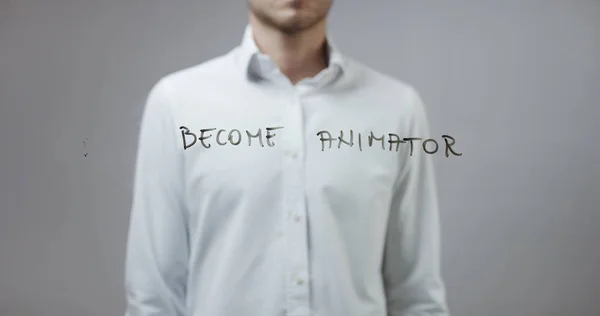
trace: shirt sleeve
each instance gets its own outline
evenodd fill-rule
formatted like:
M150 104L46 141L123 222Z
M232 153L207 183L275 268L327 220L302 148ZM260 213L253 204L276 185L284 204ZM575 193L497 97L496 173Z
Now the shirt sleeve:
M139 134L134 181L133 199L131 209L126 255L125 271L126 307L125 316L185 316L185 299L189 249L183 186L182 148L177 146L177 137L178 131L173 121L167 98L165 83L161 80L152 89L147 99L143 113Z
M424 152L422 145L425 140L429 138L429 127L424 107L418 92L411 88L410 107L412 111L407 131L411 134L403 137L417 137L423 140L413 140L412 155L409 141L401 145L406 149L399 172L391 205L382 270L387 300L388 316L449 316L445 295L445 289L440 270L440 230L437 192L431 155ZM427 148L430 152L435 146L428 142ZM444 147L439 143L438 152L442 152Z

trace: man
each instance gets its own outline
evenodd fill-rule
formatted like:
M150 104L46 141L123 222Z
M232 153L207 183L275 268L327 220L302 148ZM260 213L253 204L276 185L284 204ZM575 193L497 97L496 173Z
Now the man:
M332 0L249 0L249 21L241 45L224 55L163 77L150 92L141 124L126 264L127 316L430 316L448 316L444 286L440 273L439 215L432 161L419 142L426 139L429 132L424 107L418 94L411 86L377 72L341 54L327 35L326 22Z

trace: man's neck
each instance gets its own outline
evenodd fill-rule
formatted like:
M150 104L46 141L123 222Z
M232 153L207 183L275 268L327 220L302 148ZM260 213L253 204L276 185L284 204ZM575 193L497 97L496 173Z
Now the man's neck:
M327 67L328 61L327 51L325 46L326 36L326 20L324 20L310 29L304 31L293 35L286 34L263 23L251 15L249 21L253 31L253 35L257 46L261 52L269 56L279 68L282 73L294 84L305 78L313 77Z

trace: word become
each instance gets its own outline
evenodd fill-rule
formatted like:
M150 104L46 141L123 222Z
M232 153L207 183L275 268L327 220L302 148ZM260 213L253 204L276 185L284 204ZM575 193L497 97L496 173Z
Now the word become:
M382 150L385 150L385 143L389 143L389 151L392 151L395 146L396 153L400 148L400 144L409 142L410 146L410 156L412 156L414 149L414 142L424 140L420 137L411 137L401 138L396 134L392 133L388 133L388 141L385 140L385 134L377 137L372 131L367 137L368 147L374 147L374 142L380 142ZM218 129L214 128L200 129L200 137L184 126L180 126L184 150L194 145L199 141L204 148L211 148L211 144L205 142L214 135L208 133ZM322 130L316 134L321 142L321 150L325 151L325 143L329 142L328 148L331 149L334 141L338 142L337 149L341 148L343 143L344 145L352 148L355 144L354 139L354 130L349 130L349 136L345 138L343 130L340 130L339 137L332 137L332 134L326 130ZM221 140L222 134L228 131L224 129L219 129L215 136L217 144L223 146L229 144L236 146L240 145L242 141L244 133L236 129L230 130L227 134L226 142ZM248 146L252 146L252 140L255 139L259 143L260 147L265 147L262 129L259 128L256 133L252 133L246 129L245 133L247 140ZM438 142L435 139L429 138L422 141L422 149L428 154L433 154L437 152L439 148ZM446 135L441 135L445 143L445 156L448 157L450 152L456 156L462 156L462 153L457 153L452 147L456 141L452 136ZM282 127L267 127L264 139L269 147L275 146L271 139L276 135L273 131L284 128ZM363 145L362 137L361 133L357 133L357 141L359 150L362 151ZM192 137L192 142L188 144L186 137Z
M203 147L210 148L212 144L206 144L205 141L210 138L213 134L204 135L207 133L216 130L215 128L200 129L200 134L199 138L195 133L192 133L186 126L180 126L184 146L184 150L194 145L199 140ZM228 134L227 139L231 145L237 146L242 142L242 133L236 129L232 129ZM257 133L253 134L246 130L247 140L248 138L248 146L252 145L252 139L256 137L261 147L264 147L262 133L262 129L259 128ZM266 127L266 134L265 138L268 146L273 148L274 144L271 140L277 134L271 134L272 131L283 128L284 127ZM224 129L220 129L216 135L216 143L222 146L227 144L227 141L223 142L220 141L221 134L227 131ZM193 136L193 142L189 146L186 142L186 136Z
M344 140L344 134L343 130L340 130L340 136L336 138L333 137L329 131L324 130L317 133L320 138L322 151L325 149L325 142L329 142L329 150L332 147L333 141L338 140L338 150L344 144L350 147L354 147L354 134L353 130L350 130L349 135L349 140ZM396 147L395 151L399 151L400 145L402 143L410 142L410 156L412 156L414 147L412 142L422 140L424 139L420 137L413 137L401 138L396 134L392 133L388 133L389 138L387 142L389 145L389 151L392 151L395 143ZM436 140L431 138L429 138L422 142L422 149L428 154L433 154L437 152L439 148L439 146ZM456 141L454 138L448 135L442 135L446 145L445 150L445 156L448 157L450 152L456 156L461 156L462 153L456 153L452 147ZM385 150L385 142L384 135L377 137L371 131L368 137L368 146L373 148L373 141L380 141L382 149ZM362 137L361 133L358 133L358 146L360 151L362 151ZM428 150L427 146L430 142L435 146L433 150Z

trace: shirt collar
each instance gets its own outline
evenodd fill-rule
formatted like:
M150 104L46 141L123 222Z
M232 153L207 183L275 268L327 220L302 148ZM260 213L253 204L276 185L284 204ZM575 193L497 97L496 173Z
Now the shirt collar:
M250 76L256 76L263 77L268 72L276 69L266 69L268 63L262 62L269 58L260 52L253 37L252 28L249 23L245 28L242 41L239 47L238 60L243 70ZM329 53L329 63L328 68L333 68L338 72L343 72L347 70L347 61L333 42L330 35L328 33L326 40Z

